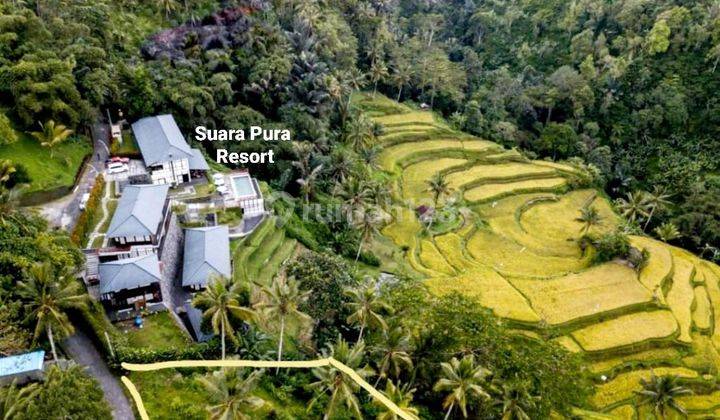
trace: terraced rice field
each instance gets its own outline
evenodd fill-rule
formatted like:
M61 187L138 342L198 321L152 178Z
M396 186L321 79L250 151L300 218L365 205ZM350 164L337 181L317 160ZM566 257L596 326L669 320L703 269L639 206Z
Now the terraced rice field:
M291 258L298 246L295 239L286 238L284 230L276 228L274 218L265 220L252 234L242 240L235 250L233 255L234 275L237 281L253 282L263 285L269 285L284 262Z
M589 229L596 234L614 231L621 223L608 200L595 189L572 189L574 178L584 170L565 163L529 160L513 150L503 150L499 145L455 132L430 112L414 110L380 96L374 101L368 98L359 100L360 107L367 105L376 121L385 127L379 162L391 181L388 186L406 206L393 213L394 219L381 233L402 250L408 264L421 275L432 294L459 292L472 297L511 324L518 333L537 339L548 339L569 350L584 355L597 386L590 407L605 414L600 415L578 410L580 418L644 418L647 409L637 409L635 392L640 388L640 378L648 379L652 370L658 375L678 375L697 395L680 399L693 418L720 418L720 393L713 379L720 368L720 267L646 236L630 236L632 246L647 253L646 263L637 270L622 260L591 266L593 249L581 250L578 241L586 229L577 219L583 206L597 208L601 222ZM431 236L418 220L413 204L430 198L426 181L442 172L453 194L462 194L465 223L453 231Z

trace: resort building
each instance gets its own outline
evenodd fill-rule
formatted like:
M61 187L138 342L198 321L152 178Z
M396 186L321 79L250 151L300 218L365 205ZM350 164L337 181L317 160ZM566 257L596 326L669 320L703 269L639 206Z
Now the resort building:
M162 280L160 264L156 254L149 254L141 256L102 263L99 266L99 284L100 300L106 308L116 310L121 309L145 307L148 303L161 302L162 297L160 284Z
M207 162L199 149L194 149L189 146L171 114L162 115L143 118L132 124L132 129L139 148L147 171L153 184L165 184L176 185L189 182L191 177L204 175L205 171L210 170Z
M167 198L169 186L165 185L127 185L123 192L107 232L107 237L117 246L150 245L155 247L159 246L167 228L166 223L169 207Z
M228 207L242 207L244 217L251 217L260 215L265 212L263 196L256 179L251 177L247 170L237 170L226 175L230 188L229 193L225 198L225 205Z
M227 277L231 277L231 261L229 243L229 234L228 227L223 225L213 227L191 228L185 230L184 258L183 262L182 283L183 288L193 291L205 289L210 278L215 275L219 275Z

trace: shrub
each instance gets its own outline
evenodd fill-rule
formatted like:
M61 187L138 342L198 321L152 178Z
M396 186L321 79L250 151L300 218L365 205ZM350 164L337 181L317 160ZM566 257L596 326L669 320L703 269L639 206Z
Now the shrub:
M599 264L610 261L617 258L627 259L631 250L630 242L628 236L621 232L617 231L615 232L598 235L586 235L581 238L581 247L592 246L595 250L593 261L594 264Z
M96 177L95 182L90 192L90 196L84 211L80 215L72 232L70 237L72 242L81 247L87 240L89 235L93 230L98 220L97 221L98 216L97 211L102 199L104 193L105 183L104 178L101 174Z

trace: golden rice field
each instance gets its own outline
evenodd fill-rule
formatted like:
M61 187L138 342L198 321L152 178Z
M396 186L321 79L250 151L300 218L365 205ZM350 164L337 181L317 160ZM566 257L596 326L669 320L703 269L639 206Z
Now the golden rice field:
M529 297L533 307L549 324L561 324L634 305L651 302L653 295L637 281L635 271L626 265L619 263L610 263L594 267L582 272L551 279L511 279L511 283L524 295Z
M395 166L402 163L403 160L414 154L423 153L442 152L453 150L461 152L472 151L476 152L485 151L497 147L495 144L483 141L463 141L456 139L436 139L416 142L406 142L391 146L383 150L378 158L380 165L389 170L394 170Z
M554 177L552 178L545 178L503 183L492 183L480 185L464 191L464 195L465 199L471 202L487 201L500 198L508 194L526 192L556 191L564 187L567 182L563 177Z
M449 173L446 178L450 188L455 190L462 189L465 185L479 183L488 180L500 180L505 179L510 180L527 176L550 176L558 174L556 170L549 168L537 166L531 164L515 162L503 163L481 165L477 165L464 170Z
M587 188L573 189L575 177L584 170L568 163L529 160L515 150L504 150L499 145L452 131L440 118L429 112L416 110L378 95L369 108L375 121L384 126L379 163L390 180L387 187L407 206L393 212L394 219L381 232L401 250L405 263L421 276L431 293L439 295L457 292L471 297L511 324L514 331L533 339L547 339L586 358L588 371L597 385L590 407L578 407L579 418L639 419L650 412L635 405L641 379L649 379L652 370L658 375L678 375L698 392L680 399L693 418L720 418L720 392L713 379L720 369L720 267L647 236L630 236L631 246L647 252L646 264L637 269L620 260L592 266L593 249L581 250L578 239L585 233L585 226L577 220L583 207L593 206L600 215L600 224L589 227L589 233L598 234L615 231L622 221L602 192ZM435 235L426 231L409 202L431 198L426 181L442 172L450 190L463 195L462 226Z
M439 158L441 159L424 160L406 167L402 174L402 198L419 200L432 198L432 193L428 191L427 181L431 179L433 174L468 162L467 160L454 158Z

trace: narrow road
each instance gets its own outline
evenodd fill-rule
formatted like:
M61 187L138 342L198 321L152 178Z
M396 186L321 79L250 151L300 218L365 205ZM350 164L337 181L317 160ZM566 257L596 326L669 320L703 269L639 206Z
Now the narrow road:
M62 346L69 356L79 365L85 367L87 372L98 381L103 391L106 400L110 406L114 420L134 420L135 418L131 405L124 392L123 387L119 380L111 373L102 357L95 347L93 343L87 335L78 328L74 335L64 340Z
M93 151L74 190L68 195L57 200L38 206L44 217L49 220L51 225L68 230L72 230L78 218L80 212L79 205L80 200L83 194L90 191L97 175L103 172L105 168L105 161L109 156L109 126L99 120L92 125Z

